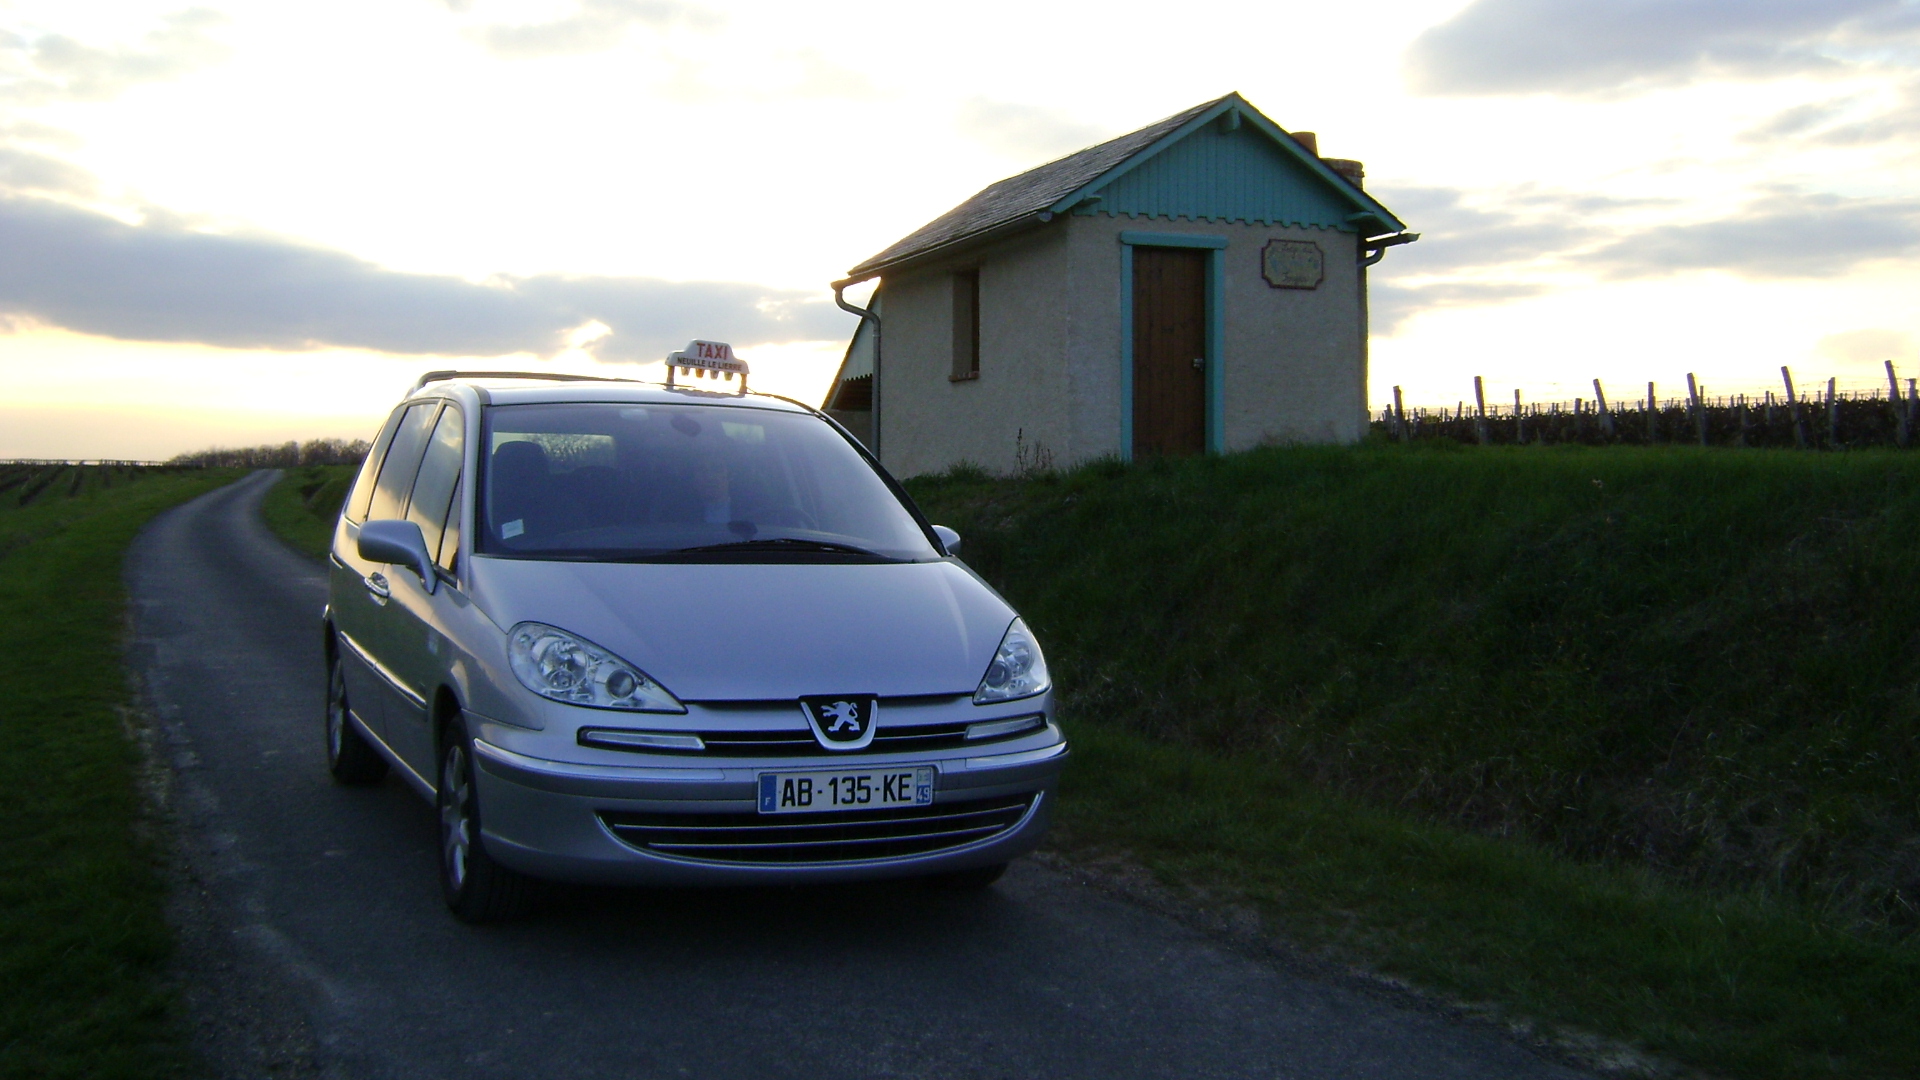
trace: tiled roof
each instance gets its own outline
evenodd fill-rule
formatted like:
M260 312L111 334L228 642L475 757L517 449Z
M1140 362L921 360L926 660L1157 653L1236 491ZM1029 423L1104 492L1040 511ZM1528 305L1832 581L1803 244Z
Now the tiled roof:
M850 271L849 277L859 278L929 250L985 232L1050 207L1220 103L1224 97L1194 107L1126 135L1077 152L989 186L956 207Z

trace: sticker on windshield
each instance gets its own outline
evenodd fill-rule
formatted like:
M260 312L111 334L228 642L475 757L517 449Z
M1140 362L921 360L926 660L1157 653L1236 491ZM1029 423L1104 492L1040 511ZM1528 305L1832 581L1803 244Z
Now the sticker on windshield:
M513 538L521 535L525 532L523 519L515 519L504 524L501 528L501 535L503 539Z

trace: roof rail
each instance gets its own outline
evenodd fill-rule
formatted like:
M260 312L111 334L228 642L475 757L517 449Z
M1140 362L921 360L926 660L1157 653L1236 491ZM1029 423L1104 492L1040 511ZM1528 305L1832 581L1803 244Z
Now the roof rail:
M429 383L460 378L511 378L556 381L615 381L630 382L636 380L549 372L435 370L423 374L408 393L417 392Z

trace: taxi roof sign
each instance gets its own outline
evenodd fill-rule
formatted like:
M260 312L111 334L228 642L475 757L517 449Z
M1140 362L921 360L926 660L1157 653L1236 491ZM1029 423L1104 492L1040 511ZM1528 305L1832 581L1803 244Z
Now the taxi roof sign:
M729 343L696 339L683 350L669 354L667 358L667 386L674 386L676 371L698 377L724 378L730 382L737 373L741 380L740 392L745 393L749 369L746 363L734 355Z

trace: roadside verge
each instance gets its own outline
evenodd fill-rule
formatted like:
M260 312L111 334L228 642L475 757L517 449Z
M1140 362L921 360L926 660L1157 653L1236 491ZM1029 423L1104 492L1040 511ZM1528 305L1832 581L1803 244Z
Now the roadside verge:
M237 478L238 470L143 470L90 466L53 495L20 506L16 498L0 499L0 690L0 880L0 1052L0 1077L149 1077L176 1074L186 1066L177 1010L164 980L172 939L165 917L164 844L136 787L140 756L127 723L132 694L120 671L125 602L120 565L126 547L151 516Z
M1079 859L1133 858L1180 894L1254 911L1281 938L1524 1024L1593 1033L1714 1074L1756 1078L1920 1076L1920 919L1913 843L1920 691L1913 541L1920 518L1920 460L1901 455L1610 449L1480 451L1366 446L1268 448L1219 457L1090 465L1003 479L965 468L906 484L931 519L959 530L967 562L1010 599L1044 642L1075 758L1064 777L1056 844Z

